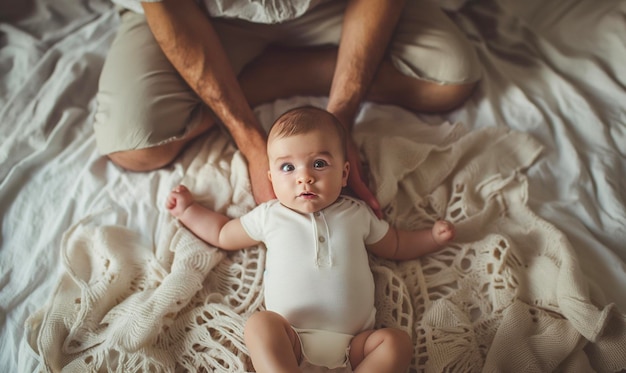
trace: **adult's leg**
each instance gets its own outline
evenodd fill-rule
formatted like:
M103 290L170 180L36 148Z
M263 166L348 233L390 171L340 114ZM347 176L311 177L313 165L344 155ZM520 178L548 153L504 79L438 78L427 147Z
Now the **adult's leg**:
M376 330L369 330L356 335L351 342L350 357L350 363L355 373L364 372L396 373L407 371L410 364L413 353L413 349L412 342L408 334L401 330L392 328L385 328Z
M447 111L461 104L469 97L481 76L481 69L472 46L446 15L433 3L427 0L413 0L408 2L395 32L388 57L381 63L367 97L373 102L396 104L418 112L436 112ZM317 28L303 36L290 41L290 45L298 45L306 47L272 47L244 69L240 75L240 81L246 95L252 105L294 95L328 95L335 66L337 48L324 46L312 49L313 45L337 42L341 25L341 10L332 9L331 4L318 11L324 17L314 16L295 26L295 35L303 27Z
M278 373L299 372L299 363L301 359L301 350L299 338L286 319L276 313L269 311L262 311L254 314L250 317L246 323L244 333L244 338L255 369L258 373L267 372Z
M240 84L250 104L254 106L280 98L299 95L323 96L328 94L335 66L337 47L320 47L318 48L270 48L254 62L244 69L240 77ZM410 77L401 73L387 57L380 65L366 99L373 102L398 105L414 111L427 113L448 111L462 104L472 93L478 81L443 84L433 81Z
M119 165L130 170L141 171L162 167L172 161L190 140L214 126L213 116L173 68L156 43L143 16L128 12L123 15L122 26L108 56L101 76L95 125L96 136L99 149ZM480 76L480 69L474 52L469 44L446 16L428 0L414 0L409 2L394 36L389 56L380 66L367 99L377 102L397 104L416 111L428 112L449 110L463 102L470 94ZM328 95L336 58L336 47L318 47L338 42L341 28L342 13L335 10L337 2L329 2L319 13L296 20L296 40L291 40L289 45L299 45L311 48L270 48L240 73L240 83L252 106L279 98L297 95ZM252 47L263 48L252 40L249 45L238 47L230 56L237 72L259 52ZM238 42L225 41L227 45L238 46L252 35L248 34ZM230 29L224 35L233 35Z
M166 166L173 162L182 151L193 139L206 132L213 126L214 122L212 118L208 118L202 121L198 126L179 137L168 142L144 148L120 151L108 154L107 157L114 163L127 170L139 172L155 170Z
M126 169L134 171L147 171L162 167L170 163L190 141L213 126L214 122L211 113L173 68L159 47L142 15L127 11L122 14L122 22L118 34L111 47L101 74L97 98L98 104L94 126L98 147L101 153L106 154L113 162Z

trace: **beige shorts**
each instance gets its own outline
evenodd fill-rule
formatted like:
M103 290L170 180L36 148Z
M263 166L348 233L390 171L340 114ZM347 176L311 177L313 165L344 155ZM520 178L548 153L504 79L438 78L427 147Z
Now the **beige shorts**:
M125 150L146 148L166 143L180 138L199 124L207 107L179 75L160 49L143 16L126 10L121 16L121 25L107 57L100 78L94 127L99 151L104 154ZM389 53L396 68L407 76L447 84L473 83L481 78L481 67L471 44L434 2L427 0L409 0L394 34ZM345 2L333 1L322 4L298 19L280 24L268 25L214 18L213 23L235 71L239 73L245 65L258 56L268 45L309 46L337 44L339 40Z

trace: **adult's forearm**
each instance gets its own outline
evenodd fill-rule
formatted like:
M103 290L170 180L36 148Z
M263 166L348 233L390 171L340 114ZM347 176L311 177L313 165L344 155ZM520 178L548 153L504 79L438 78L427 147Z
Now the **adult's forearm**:
M404 6L405 0L349 0L346 10L343 24L337 62L329 97L328 110L336 114L346 127L351 128L356 113L372 82L378 67L384 56L388 45Z
M246 150L252 147L264 147L264 134L247 102L218 37L210 21L193 0L166 0L158 3L142 3L148 23L157 41L165 54L176 69L191 87L225 125L233 137L241 151L246 155Z

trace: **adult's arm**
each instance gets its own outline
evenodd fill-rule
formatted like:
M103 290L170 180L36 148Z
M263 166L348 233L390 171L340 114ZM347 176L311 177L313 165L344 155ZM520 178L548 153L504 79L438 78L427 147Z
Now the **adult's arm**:
M266 151L266 137L252 110L246 100L221 43L208 17L193 0L165 0L160 2L142 4L149 27L166 56L190 86L226 126L239 149L248 161L248 168L255 200L259 203L275 198L267 176L268 162Z
M350 132L352 128L356 113L372 82L377 69L384 56L401 13L404 7L405 0L349 0L345 13L336 66L331 87L327 109L338 117ZM377 215L381 215L378 202L366 185L361 174L359 156L355 144L351 141L349 145L349 159L352 165L350 176L348 184L356 194L373 208Z

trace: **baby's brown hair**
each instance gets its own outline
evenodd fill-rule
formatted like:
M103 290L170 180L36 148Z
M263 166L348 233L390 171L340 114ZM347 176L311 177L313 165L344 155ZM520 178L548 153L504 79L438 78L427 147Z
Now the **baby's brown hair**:
M302 106L287 111L277 118L270 129L268 137L268 142L275 138L280 138L292 136L300 134L305 134L319 128L324 124L331 124L331 128L336 134L340 142L344 159L347 159L347 139L346 130L337 118L332 113L320 108L312 106Z

